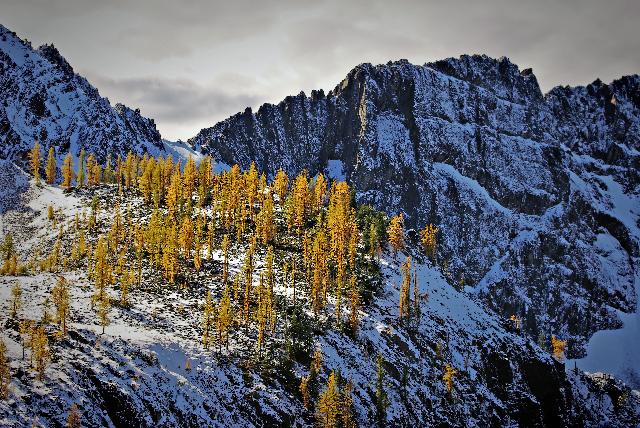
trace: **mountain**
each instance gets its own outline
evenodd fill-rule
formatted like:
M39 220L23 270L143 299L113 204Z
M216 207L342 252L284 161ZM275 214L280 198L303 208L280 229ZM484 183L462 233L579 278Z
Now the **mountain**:
M45 152L51 147L55 147L59 162L69 151L76 157L82 147L104 162L109 154L115 159L118 155L125 156L129 152L159 154L166 149L153 120L142 117L138 109L133 110L121 104L111 106L108 99L101 97L97 90L82 77L78 75L53 45L44 45L36 49L0 24L0 158L21 159L37 138Z
M10 397L0 401L0 426L63 426L71 404L78 404L84 424L94 426L312 426L314 411L305 408L300 386L316 348L324 356L315 386L320 393L333 370L351 380L354 414L359 426L374 426L377 356L381 356L389 402L385 421L392 426L634 426L640 412L640 377L636 355L617 347L598 350L623 354L625 365L606 374L570 369L549 354L549 337L567 339L570 358L591 354L591 337L624 325L622 340L638 342L626 320L637 310L640 287L640 77L625 76L607 85L598 80L584 87L558 87L543 95L532 70L521 70L507 59L467 55L418 66L405 61L357 65L331 92L315 91L241 113L202 131L186 143L163 141L153 121L120 104L114 106L73 69L53 46L34 48L0 25L0 229L3 241L11 233L21 270L0 277L0 321L12 378ZM407 228L407 248L396 256L386 249L378 261L358 246L358 290L363 290L358 334L353 334L333 314L345 297L329 291L324 313L312 311L310 279L299 278L298 310L292 303L285 263L303 264L303 239L288 230L278 199L274 299L280 311L263 355L256 347L258 322L237 320L229 348L204 349L202 339L203 304L209 291L218 304L224 296L222 235L232 235L229 272L243 277L254 223L249 213L245 236L222 221L212 221L214 247L204 250L201 269L189 255L171 253L171 234L179 230L159 197L158 210L143 202L140 189L108 183L65 191L56 186L37 185L19 167L36 137L45 148L56 146L58 160L83 148L102 160L131 152L199 159L212 155L217 173L236 163L248 169L252 161L271 178L280 167L292 177L302 170L350 182L357 204L368 204L390 215L403 212ZM24 317L39 320L47 310L47 299L62 275L69 281L71 302L68 336L61 336L53 322L42 322L53 354L41 381L32 370L18 318L10 315L11 289L21 285ZM79 253L81 233L91 251L107 239L116 278L108 290L110 324L103 335L96 322L93 257ZM180 223L180 233L230 209L226 194L209 189L189 195L180 217L193 216L190 228ZM401 262L411 256L418 290L412 309L420 321L407 324L399 318ZM134 172L141 181L169 184L180 168L164 170L166 163L148 163ZM438 227L437 261L422 256L417 231L429 222ZM128 305L120 302L125 268L138 269L140 281L131 290ZM157 264L174 256L179 282L169 284ZM254 290L266 262L266 248L257 246ZM448 392L443 377L448 366L456 371L452 391ZM232 303L237 314L245 310L242 289ZM140 235L154 218L167 224ZM317 234L316 220L308 219L308 234ZM216 186L228 186L230 177L215 177ZM523 321L521 331L508 319L514 315ZM117 227L127 230L120 242ZM247 305L257 318L260 309Z
M404 60L383 65L359 64L345 79L326 95L320 91L288 97L277 105L264 104L255 113L248 109L200 132L188 142L218 160L247 168L252 161L272 175L279 167L292 174L303 169L344 177L355 187L357 202L369 204L390 214L404 213L408 226L421 227L430 222L438 226L440 263L446 262L452 278L503 316L519 315L524 321L524 329L534 338L556 333L569 339L571 356L583 356L585 343L595 331L622 325L617 312L636 311L640 208L640 76L626 76L607 85L598 80L585 87L558 87L543 95L531 69L521 70L506 58L496 59L475 55L452 58L419 66Z
M304 280L302 238L286 228L279 202L275 212L278 235L273 244L275 282L271 297L277 316L259 348L259 315L267 258L267 246L251 244L251 220L244 235L233 233L228 255L229 276L241 279L224 285L222 237L228 230L222 221L209 223L216 229L213 249L203 246L201 267L196 268L190 257L178 257L176 281L167 280L153 262L153 235L165 235L163 223L171 225L172 217L161 207L161 221L154 223L154 203L146 204L133 188L119 193L115 183L68 191L55 186L40 186L9 162L0 160L0 180L8 206L0 214L3 232L12 234L24 272L0 277L0 322L12 379L8 398L0 400L0 425L8 427L39 426L63 426L73 404L77 405L83 426L136 427L178 426L191 427L317 426L314 407L331 374L339 372L341 392L351 380L352 413L358 426L442 426L465 427L508 426L633 426L640 414L640 395L613 377L570 369L550 355L547 344L541 347L468 293L459 291L443 270L411 247L397 255L385 250L377 259L359 245L356 261L357 285L362 297L355 334L349 326L351 306L333 289L329 291L325 309L312 311L310 280ZM61 277L67 279L70 301L67 335L61 334L56 321L42 322L49 337L50 359L40 380L30 364L34 352L22 332L18 318L42 319L44 312L55 313L47 302ZM104 333L98 323L93 257L78 252L79 235L85 237L87 248L95 248L116 238L120 226L124 239L111 250L114 281L105 291L112 303ZM228 345L219 342L217 326L209 349L203 345L206 296L211 296L220 309L226 292L231 295L233 322ZM413 284L410 315L401 319L399 306L402 262L411 256ZM380 384L388 400L381 424L376 423L378 360L383 372ZM253 304L245 305L247 253L253 253ZM122 303L125 275L117 272L139 272L141 280L131 283L126 303ZM128 240L143 229L148 250L138 254ZM12 290L19 284L23 303L16 316L11 315ZM194 223L217 212L207 204L191 213ZM308 378L312 406L307 408L299 385ZM292 294L290 267L294 259L299 268L295 290ZM161 238L162 258L170 254L171 237ZM312 377L309 366L317 350L322 357ZM451 392L443 379L448 367L454 370ZM55 253L60 263L37 269L38 261L52 260ZM251 311L250 321L243 321L244 307ZM96 212L93 227L85 213ZM342 323L334 314L342 303ZM48 218L48 207L54 207L54 221ZM212 193L212 202L226 193ZM312 235L318 224L304 231Z

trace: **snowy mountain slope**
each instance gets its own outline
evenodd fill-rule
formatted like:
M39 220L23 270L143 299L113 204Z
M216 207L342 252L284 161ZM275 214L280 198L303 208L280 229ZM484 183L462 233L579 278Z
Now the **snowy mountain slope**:
M114 159L119 155L126 155L130 150L139 153L146 152L156 155L164 151L161 138L153 120L142 117L138 111L119 104L112 106L106 98L102 98L96 89L74 71L53 45L44 45L36 49L0 24L0 158L21 159L37 138L45 151L54 146L59 162L69 151L76 157L81 148L94 154L103 162L109 154Z
M77 403L86 426L265 426L272 425L311 426L312 416L305 412L295 382L292 387L276 360L267 365L249 358L255 345L254 330L236 329L229 351L203 350L200 340L200 306L208 289L219 298L222 291L219 279L222 254L218 249L213 255L212 269L191 275L186 289L159 287L151 281L133 289L131 308L113 307L105 336L100 334L90 302L93 288L83 270L62 273L72 284L72 316L69 337L51 342L54 358L41 383L22 359L20 340L8 315L9 290L13 281L19 281L23 289L25 306L21 311L33 317L42 313L44 300L57 279L57 274L44 273L18 277L0 277L0 318L14 376L11 399L0 402L0 422L4 426L62 426L71 403ZM406 256L385 254L381 260L383 283L382 292L362 310L360 332L355 340L324 320L313 333L313 347L321 349L324 359L320 383L324 384L330 370L338 370L354 382L354 400L359 426L373 426L373 399L377 352L384 356L390 405L386 422L392 426L427 425L478 426L591 426L606 420L613 426L630 426L640 413L640 396L610 379L565 371L552 357L526 337L513 331L511 323L486 310L483 304L456 290L430 262L416 264L421 295L421 320L417 329L398 323L399 263ZM59 223L72 229L75 215L89 210L92 194L86 191L65 195L58 188L30 186L25 190L22 175L13 175L15 184L10 187L20 202L2 214L3 233L12 233L26 262L35 253L51 248L60 230L46 219L46 208L53 204ZM132 209L133 220L141 222L149 214L138 198L118 198L108 185L94 192L100 200L112 203L100 212L98 222L105 231L109 226L116 200ZM441 375L446 362L458 370L453 399L448 401ZM241 271L244 247L233 245L230 271ZM306 373L306 366L296 363L292 369L296 378ZM292 292L277 283L275 292L281 296ZM277 353L282 344L276 339L269 352ZM259 252L257 270L263 266L264 253ZM188 358L192 365L191 371L184 368Z
M247 167L251 161L273 174L280 166L290 173L304 169L331 173L336 164L357 191L357 200L392 214L403 211L410 226L420 227L431 222L440 228L440 253L458 282L462 281L503 316L517 314L525 320L525 330L534 338L553 333L569 339L571 355L583 355L585 343L594 331L622 325L616 311L634 312L638 298L634 286L639 241L640 76L626 76L607 85L599 81L585 87L560 87L543 96L531 70L520 70L506 58L494 59L483 56L460 56L420 66L401 61L376 66L360 64L331 92L316 91L287 98L277 105L264 105L255 113L249 109L202 131L188 142L218 160Z

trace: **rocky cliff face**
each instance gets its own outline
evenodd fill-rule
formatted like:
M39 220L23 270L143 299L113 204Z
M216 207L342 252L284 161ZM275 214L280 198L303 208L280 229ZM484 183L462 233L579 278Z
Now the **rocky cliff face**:
M107 99L101 97L97 90L82 77L74 73L72 68L52 44L33 49L29 43L21 39L0 24L0 158L17 159L24 155L37 139L45 150L53 146L60 161L69 151L76 157L82 147L104 161L107 155L126 155L130 149L138 153L147 152L157 154L164 149L160 134L156 129L154 121L141 116L138 110L132 110L121 104L112 107Z
M221 278L223 251L217 247L198 273L184 265L185 285L178 289L159 281L153 269L144 269L141 284L131 290L129 306L113 305L104 335L90 306L95 286L83 266L63 273L40 272L17 277L0 276L0 323L12 374L11 395L0 402L0 425L4 427L63 426L72 403L78 406L83 426L194 427L317 426L313 410L305 409L299 387L301 377L307 375L311 355L317 348L323 355L318 385L325 385L332 369L353 382L354 415L358 426L426 426L471 427L516 426L537 427L634 426L640 414L640 396L612 378L569 370L503 319L467 293L457 291L441 270L419 255L411 253L419 290L419 317L400 320L400 264L408 254L382 253L380 261L379 290L361 306L359 330L355 335L326 315L312 316L305 287L298 288L298 307L303 311L284 311L288 297L279 267L286 260L302 256L294 246L280 246L275 261L277 281L274 291L280 309L277 327L268 336L262 355L256 353L256 326L233 326L229 347L202 347L202 304L208 292L220 300L225 286ZM153 209L131 194L119 196L114 185L64 193L57 187L37 186L10 162L0 161L0 178L6 200L14 202L0 212L0 222L20 245L21 258L50 250L60 238L59 228L72 229L76 213L88 210L94 198L104 207L98 215L99 232L87 235L90 243L109 230L117 206L128 206L132 224L145 224ZM69 334L49 342L53 358L41 381L24 358L18 321L9 315L11 287L18 282L23 292L23 314L32 318L42 313L45 300L61 274L72 280ZM389 401L384 423L376 424L375 398L378 354L383 358L384 385ZM247 247L243 242L235 242L229 252L229 272L242 272ZM448 392L442 378L447 364L456 369L453 392ZM54 202L59 223L46 222L47 207ZM267 249L256 250L256 266L264 267ZM292 359L285 337L289 337L301 351ZM77 238L70 232L63 237L65 250ZM296 322L284 326L294 313ZM52 336L57 327L50 325L47 329Z
M519 315L532 336L556 334L569 338L571 354L581 355L585 341L596 330L620 325L615 310L632 311L637 307L634 281L640 238L638 230L638 176L640 123L640 77L628 76L607 85L597 81L587 87L557 88L543 96L531 70L520 70L506 58L497 60L483 56L466 56L418 66L402 61L376 66L360 64L327 96L321 91L289 97L277 105L263 105L255 114L249 109L201 132L189 142L218 160L247 167L253 161L271 174L281 167L292 174L306 168L313 174L322 171L333 173L337 165L357 191L358 202L369 203L392 214L403 211L410 227L434 223L440 228L439 262L447 262L453 280L466 285L503 316Z

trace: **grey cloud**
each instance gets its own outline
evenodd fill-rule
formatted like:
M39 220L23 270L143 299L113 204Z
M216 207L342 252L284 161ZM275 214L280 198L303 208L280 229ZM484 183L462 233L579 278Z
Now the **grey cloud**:
M559 84L585 84L598 78L609 81L622 75L640 72L640 41L636 22L640 13L640 1L636 0L446 0L266 0L262 1L148 0L2 0L2 23L36 43L54 42L77 70L86 71L92 81L113 100L140 107L145 114L156 119L163 134L190 137L202 126L207 126L249 105L279 101L286 95L314 89L332 89L352 67L362 62L383 63L404 57L417 64L466 53L483 53L495 57L506 56L522 68L533 67L544 92Z
M194 125L208 126L250 106L255 105L260 97L235 90L231 93L221 90L217 84L204 85L188 80L180 79L140 78L114 79L90 73L85 73L90 82L96 86L103 96L107 96L112 103L121 102L132 108L140 107L143 114L156 120L164 137L174 139L178 137L170 131L172 125L194 129L194 134L198 129Z

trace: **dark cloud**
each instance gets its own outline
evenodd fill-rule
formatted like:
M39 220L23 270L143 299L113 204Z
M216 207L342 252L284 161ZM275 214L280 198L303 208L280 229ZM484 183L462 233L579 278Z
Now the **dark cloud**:
M113 100L140 107L145 114L155 118L164 136L188 138L204 126L244 108L266 102L277 102L287 95L319 88L330 90L357 64L363 62L382 63L403 57L417 64L466 53L483 53L495 57L506 56L522 68L533 67L544 92L554 86L584 84L599 78L607 82L622 75L640 72L640 39L637 28L640 6L639 0L446 0L266 0L260 1L238 0L135 0L2 0L2 23L36 43L53 42L77 70L85 71L101 90Z

